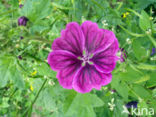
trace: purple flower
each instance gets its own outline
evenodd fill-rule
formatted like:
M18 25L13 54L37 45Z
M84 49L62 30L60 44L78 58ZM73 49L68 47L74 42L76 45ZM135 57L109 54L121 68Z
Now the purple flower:
M152 48L152 51L151 56L153 56L156 52L156 48Z
M125 58L127 58L127 53L125 49L124 48L120 48L120 50L119 50L121 53L120 58L120 62L125 62Z
M48 56L48 63L52 69L58 72L57 77L59 81L59 82L63 87L63 88L76 90L77 92L84 93L90 92L93 88L100 90L102 86L106 85L111 82L112 76L111 72L115 68L118 58L116 55L119 49L118 41L113 32L108 30L103 29L99 29L97 24L90 21L86 21L80 26L78 23L74 22L67 24L66 29L62 30L61 35L61 37L60 37L55 40L54 41L52 45L52 50L53 50Z
M18 21L18 25L21 26L26 26L27 23L29 19L27 17L23 16L19 18Z
M136 101L132 101L128 103L125 105L127 108L132 108L133 105L133 108L137 108L137 106L138 102Z
M21 4L20 3L19 8L22 8L24 6Z

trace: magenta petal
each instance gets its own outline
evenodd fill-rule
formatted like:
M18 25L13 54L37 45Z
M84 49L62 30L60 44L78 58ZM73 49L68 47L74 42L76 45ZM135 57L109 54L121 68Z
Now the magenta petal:
M78 60L76 56L73 54L67 51L61 50L56 50L58 51L54 51L49 54L48 59L48 63L51 67L54 70L58 71L57 77L59 81L59 82L63 87L64 88L68 89L72 89L72 85L73 79L75 75L75 74L80 67L81 67L82 61Z
M100 90L101 86L107 85L107 84L111 82L112 77L111 74L105 74L98 71L96 69L93 65L86 64L86 66L81 68L77 73L75 77L74 78L73 83L73 87L77 92L84 93L90 92L92 89L93 88Z
M84 34L85 40L85 48L88 53L94 53L100 51L101 51L107 48L113 43L116 38L113 32L108 30L100 29L98 28L97 24L90 21L88 21L84 22L81 26L82 30Z
M119 49L118 41L115 39L115 40L108 48L103 51L96 53L94 55L92 59L90 59L94 64L97 69L101 72L105 73L109 73L114 69L116 65L116 60L117 62L118 58L116 55Z
M74 22L72 22L67 25L65 30L62 30L61 35L61 37L55 40L54 41L52 45L52 49L55 50L65 50L70 52L76 55L77 56L82 56L83 52L84 42L84 37L80 27L78 23Z
M81 61L77 61L77 63L73 64L70 65L59 71L58 75L57 76L57 77L59 81L59 82L63 88L70 89L72 89L72 85L73 79L76 73L79 69L81 66L82 61L81 63Z
M112 53L116 54L116 52L117 52L119 48L118 41L115 35L112 31L104 29L102 29L104 33L104 40L100 46L105 46L102 51L107 50L105 49L109 50L108 49L111 51L112 51ZM113 50L111 50L109 49L113 48ZM112 46L114 47L109 47Z
M48 56L48 63L51 67L53 70L58 71L63 69L67 67L69 67L73 65L75 65L80 62L75 55L67 51L62 50L59 50L51 52Z

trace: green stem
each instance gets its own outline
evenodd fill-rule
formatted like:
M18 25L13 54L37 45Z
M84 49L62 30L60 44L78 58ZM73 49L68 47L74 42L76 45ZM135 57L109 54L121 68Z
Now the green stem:
M151 35L147 35L151 42L153 43L154 47L156 47L156 42L152 36Z
M37 94L30 107L30 113L29 111L28 117L31 117L32 108L38 97L43 88L47 81L47 79L45 79L42 85Z
M140 34L131 32L124 28L123 26L119 25L124 31L133 36L138 37L145 37L147 35L143 34Z
M132 9L126 8L126 10L127 10L134 13L136 15L141 18L141 15L139 13Z
M35 98L33 102L32 101L32 105L35 103L39 95L47 81L47 79L45 79L42 85Z
M118 8L117 6L117 11L122 7L123 3L124 2L120 2Z
M14 95L17 91L17 90L16 88L10 96L10 98L14 96Z
M32 108L38 97L40 93L45 85L47 81L47 79L45 79L42 85L34 99L30 106L26 111L23 116L24 117L25 117L25 116L28 112L28 117L31 117L32 109Z
M52 41L40 38L41 37L35 37L37 38L33 38L30 40L34 40L43 42L48 44L52 44Z
M37 36L30 36L32 37L27 37L23 40L21 41L38 41L48 44L52 44L53 41L48 40Z
M17 64L24 73L29 75L31 73L27 70L20 64L19 60L17 60Z
M0 14L0 16L8 14L13 12L17 10L18 9L12 9L14 10L10 10Z

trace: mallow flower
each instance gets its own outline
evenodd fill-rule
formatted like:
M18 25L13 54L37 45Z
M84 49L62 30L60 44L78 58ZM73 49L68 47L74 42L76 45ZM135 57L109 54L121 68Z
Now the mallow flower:
M26 17L24 16L23 16L19 18L18 21L18 25L21 26L26 26L28 21L30 20Z
M66 29L65 29L61 31L61 35L59 38L55 39L52 45L52 49L53 51L49 53L48 58L48 63L50 66L52 70L57 71L57 77L60 84L64 88L69 89L73 89L80 93L85 93L89 92L94 88L98 90L100 90L102 85L103 86L108 84L111 82L112 76L111 72L115 68L118 58L116 55L119 49L119 46L118 41L113 32L108 30L102 29L99 28L97 24L90 21L86 21L80 26L78 23L74 22L67 24Z

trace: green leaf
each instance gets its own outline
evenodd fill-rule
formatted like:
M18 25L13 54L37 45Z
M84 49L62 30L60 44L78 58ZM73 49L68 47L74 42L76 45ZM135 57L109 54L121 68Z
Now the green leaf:
M56 101L55 103L56 100L54 96L52 94L51 88L45 88L40 94L40 95L36 103L36 104L38 107L42 107L44 110L49 111L56 111Z
M6 86L6 85L9 80L13 82L14 83L16 87L21 88L21 89L24 88L24 83L23 78L19 69L16 64L16 61L14 57L10 56L3 56L1 57L0 58L0 75L1 73L0 78L0 87L2 87Z
M28 17L32 16L30 15L34 13L33 8L33 1L31 0L27 0L25 4L22 8L20 12L21 15L23 16L23 15Z
M1 58L0 56L0 75L1 73L0 78L0 87L4 87L7 83L10 77L11 77L10 68L12 66L13 62L13 58L11 57L6 56L2 56Z
M9 100L9 98L7 96L5 99L5 96L2 100L2 104L0 104L0 108L8 108L10 106L8 102Z
M148 88L156 86L156 82L155 75L156 77L156 72L153 72L149 74L150 76L150 80L148 80L146 86L147 84L147 88Z
M141 8L141 10L144 9L151 4L155 4L153 3L156 2L155 0L134 0L138 3L136 3L136 9L137 7L140 11Z
M48 64L43 62L39 62L39 65L37 66L37 70L39 74L44 76L44 75L54 78L56 78L56 72L52 71L52 70Z
M136 94L143 99L147 99L151 96L148 90L146 90L143 86L139 85L133 85L133 89Z
M131 67L129 65L125 70L125 71L120 73L119 76L121 79L122 80L123 80L129 83L133 83L139 80L140 80L140 79L142 76L142 74Z
M122 97L126 102L128 99L128 92L129 90L126 83L121 81L120 76L119 75L115 76L114 74L114 76L111 83L112 88L116 90L121 97L122 95Z
M71 105L73 101L77 94L75 91L71 91L73 92L70 92L66 98L66 100L64 104L64 109L63 109L65 113L67 112Z
M141 16L139 20L139 25L142 30L147 31L150 27L150 20L148 15L144 10L141 12Z
M93 3L103 10L105 10L105 8L95 0L91 0Z
M65 103L64 107L66 111L65 110L65 115L69 117L75 116L78 117L94 117L96 116L94 111L93 108L94 107L98 107L103 106L104 102L103 104L103 101L94 94L78 94L78 93L76 94L72 95L74 94L69 95L74 97L72 97L71 96L72 102L70 102L71 100L67 100L69 101Z
M152 92L153 97L156 97L156 90L155 88Z
M25 85L25 83L23 79L23 77L21 73L16 65L15 65L11 67L10 71L12 76L11 79L13 83L14 83L16 87L23 89Z
M139 60L147 59L148 55L148 54L145 48L140 44L140 40L135 39L132 44L133 49L135 57Z
M38 21L39 20L44 18L50 14L50 0L27 0L25 4L20 12L21 15L23 16L23 15L28 17L33 23Z
M120 95L121 95L126 102L128 99L128 92L129 90L127 84L124 83L126 82L123 82L119 83L119 86L115 88Z

